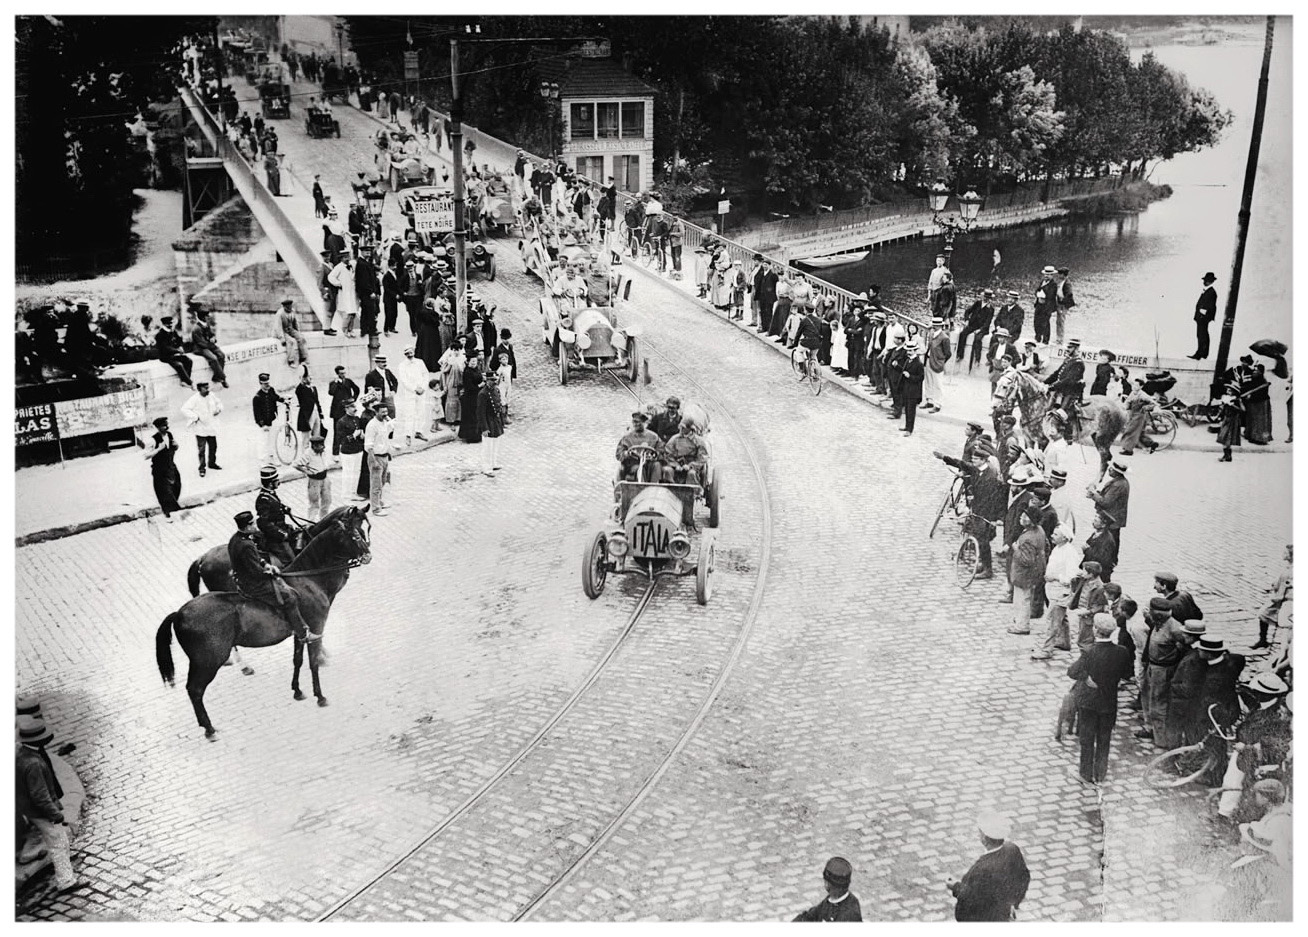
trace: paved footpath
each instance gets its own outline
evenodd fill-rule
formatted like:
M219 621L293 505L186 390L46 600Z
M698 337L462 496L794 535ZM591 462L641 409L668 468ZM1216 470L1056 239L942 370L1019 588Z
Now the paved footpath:
M867 404L840 393L813 398L775 353L666 287L642 278L625 315L645 326L653 383L639 389L646 401L688 391L678 367L728 402L741 432L716 419L713 433L727 477L717 595L699 608L685 582L666 585L606 676L490 796L341 914L375 920L506 919L571 863L667 753L723 664L760 574L764 497L774 520L768 571L752 637L708 717L644 803L574 878L535 910L542 920L784 920L819 898L821 863L838 852L855 864L855 889L873 920L940 920L950 915L944 877L961 873L978 853L972 819L982 803L1010 811L1034 879L1022 918L1054 921L1203 918L1235 850L1210 838L1197 796L1146 792L1137 777L1150 750L1117 729L1109 781L1096 796L1067 776L1076 752L1050 738L1067 661L1030 662L1030 639L1008 636L997 583L956 589L948 562L954 532L924 536L949 474L929 453L961 447L959 427L925 420L912 440ZM635 601L635 583L616 583L590 603L577 583L581 551L606 514L613 445L634 402L611 381L586 374L562 387L536 328L538 284L511 262L484 292L516 334L522 376L497 478L481 475L477 449L457 442L397 462L393 512L373 522L374 563L355 572L330 618L325 710L290 700L285 647L247 653L256 675L224 669L206 696L220 739L205 743L182 690L161 687L150 648L157 623L185 598L184 568L201 549L224 538L248 495L197 508L187 528L138 521L18 550L17 683L45 695L45 712L89 788L86 825L74 853L95 888L57 900L38 890L20 918L314 919L385 871L528 741L615 639ZM1253 613L1289 539L1290 458L1276 454L1219 466L1209 453L1173 452L1134 458L1132 513L1118 578L1136 598L1147 598L1152 570L1168 565L1192 587L1212 627L1247 645L1255 630ZM363 116L341 110L343 135L363 134ZM1084 486L1093 466L1074 459L1073 486ZM763 487L750 480L749 452L763 460ZM342 155L335 177L353 172Z

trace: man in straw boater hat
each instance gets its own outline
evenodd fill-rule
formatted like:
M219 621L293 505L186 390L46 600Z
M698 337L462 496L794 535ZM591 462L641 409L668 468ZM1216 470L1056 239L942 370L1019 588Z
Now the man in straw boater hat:
M857 898L850 890L852 878L852 865L843 857L832 857L825 865L823 875L827 896L816 905L796 916L793 922L862 922L861 907Z
M1130 483L1126 477L1128 470L1128 460L1119 456L1111 461L1107 471L1099 483L1088 486L1087 496L1107 519L1109 528L1113 530L1116 537L1119 557L1123 532L1127 524L1130 493Z
M70 836L61 801L64 795L46 748L54 737L38 715L21 715L17 723L19 744L16 754L16 785L17 809L39 832L53 863L56 890L62 893L83 887L87 884L76 877L71 861Z
M331 487L327 477L329 462L325 450L325 439L323 427L319 427L309 438L309 445L297 461L294 467L302 471L307 479L308 520L319 521L331 511L332 501Z
M976 823L985 852L969 869L960 880L948 879L946 885L956 900L955 921L1007 922L1014 919L1016 910L1026 895L1030 882L1030 874L1020 848L1008 839L1011 834L1011 822L1007 816L987 808L978 815Z

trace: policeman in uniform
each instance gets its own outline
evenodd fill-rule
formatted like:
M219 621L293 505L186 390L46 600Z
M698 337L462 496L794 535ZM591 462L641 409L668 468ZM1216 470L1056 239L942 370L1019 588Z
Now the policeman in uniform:
M231 567L239 592L243 597L262 602L280 610L292 629L294 636L301 641L319 640L322 636L311 634L301 614L298 595L282 582L277 571L258 547L253 513L244 511L234 517L238 530L229 540L228 550Z
M818 904L796 916L793 922L862 922L861 909L858 899L849 891L852 878L852 867L848 861L841 857L832 857L826 864L822 875L828 895Z
M682 421L679 432L665 443L664 451L667 461L663 469L664 482L671 482L704 485L704 471L708 456L707 449L693 420L687 418Z
M277 493L279 482L278 470L272 466L264 466L260 473L261 489L256 499L255 510L258 516L258 529L262 533L265 545L268 551L286 564L293 560L297 547L298 531L291 529L286 520L293 515L280 499Z
M1085 366L1079 355L1079 339L1069 339L1066 346L1066 358L1055 373L1045 379L1045 383L1050 389L1051 394L1055 395L1058 404L1070 418L1078 414L1078 407L1084 387Z
M643 411L636 411L631 414L632 421L631 430L621 437L616 450L616 457L620 464L617 481L628 480L636 480L636 474L640 461L639 456L630 452L631 448L644 446L659 452L663 449L663 442L658 435L646 428L648 417ZM645 477L638 480L648 481L659 477L661 473L656 459L648 459L645 468Z

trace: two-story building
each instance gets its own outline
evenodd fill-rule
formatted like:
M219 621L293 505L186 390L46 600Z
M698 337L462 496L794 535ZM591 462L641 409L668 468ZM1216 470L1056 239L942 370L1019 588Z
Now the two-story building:
M654 89L633 76L606 55L607 43L579 57L548 63L555 67L548 71L542 68L542 76L558 83L562 127L559 153L579 174L605 185L611 176L620 191L636 192L651 189L653 182Z

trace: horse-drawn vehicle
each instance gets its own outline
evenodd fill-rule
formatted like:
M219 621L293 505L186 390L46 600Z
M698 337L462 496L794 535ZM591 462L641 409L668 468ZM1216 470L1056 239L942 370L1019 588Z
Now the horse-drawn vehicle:
M611 522L596 533L583 554L582 581L584 593L593 600L603 592L609 574L641 574L651 581L665 577L696 576L696 601L703 606L710 600L716 560L716 529L719 523L720 476L717 468L706 471L707 487L692 479L685 483L637 480L616 482L617 498ZM661 457L650 447L638 447L630 451L639 459L636 479L645 479L647 466ZM696 504L702 500L709 508L708 530L699 533L694 514ZM689 561L693 550L697 559Z
M343 70L334 63L330 63L325 66L321 83L323 99L329 101L337 101L341 103L348 103L349 88Z

